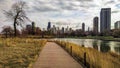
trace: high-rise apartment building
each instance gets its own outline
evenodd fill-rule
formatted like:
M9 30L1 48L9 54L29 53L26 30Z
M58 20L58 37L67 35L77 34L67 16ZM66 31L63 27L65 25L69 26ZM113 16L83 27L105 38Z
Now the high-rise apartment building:
M102 8L100 14L100 32L103 33L107 31L109 32L111 28L111 8Z

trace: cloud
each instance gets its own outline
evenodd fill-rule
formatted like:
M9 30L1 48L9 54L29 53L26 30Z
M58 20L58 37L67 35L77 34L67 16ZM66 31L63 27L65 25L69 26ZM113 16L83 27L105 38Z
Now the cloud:
M43 0L39 0L31 2L35 5L31 5L32 12L33 10L36 11L34 10L41 12L47 12L54 11L52 12L57 11L62 11L67 10L69 11L74 10L78 10L83 9L80 7L87 8L94 7L98 6L94 3L91 2L94 0L54 0L56 1L52 0L47 1Z
M90 2L94 0L76 0L79 1L83 1L81 2L86 1L84 2L88 1L86 2L90 1Z
M109 1L108 0L105 4L105 5L110 4L114 4L116 2L113 0Z
M120 8L120 0L119 2L116 0L22 0L26 2L28 6L27 13L28 17L33 21L35 21L37 25L38 25L42 28L45 28L47 26L47 22L50 20L54 22L58 22L59 21L63 23L64 22L71 22L73 23L84 22L88 25L92 27L91 25L93 21L92 21L94 17L94 16L98 16L99 18L100 9L105 7L109 7L112 8L112 14L113 12L112 16L113 14L112 18L113 16L112 22L117 21L115 20L119 20L120 19L115 19L113 18L120 14L118 9ZM4 10L2 9L8 10L12 4L13 3L17 1L15 0L0 0L0 11L1 9ZM1 12L0 14L0 19L3 23L3 16L4 16Z
M115 7L120 8L120 3L119 3L115 5Z
M116 10L117 11L113 11L110 13L119 13L120 11Z

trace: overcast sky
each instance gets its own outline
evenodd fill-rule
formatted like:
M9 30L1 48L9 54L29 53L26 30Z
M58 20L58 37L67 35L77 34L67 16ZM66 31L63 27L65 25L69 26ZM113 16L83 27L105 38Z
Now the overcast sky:
M111 17L112 15L111 24L112 22L111 26L113 29L114 25L114 21L115 22L120 20L120 0L22 0L25 1L27 3L28 7L26 11L27 15L30 19L30 20L35 22L36 24L36 26L40 27L42 30L42 28L46 28L47 26L48 21L51 21L53 25L54 24L58 26L65 26L69 25L70 27L77 28L81 28L81 23L83 23L83 21L86 25L86 30L88 26L92 29L93 19L96 16L100 17L100 9L103 8L111 8L112 12ZM16 2L18 0L0 0L0 29L5 25L12 25L12 21L9 20L5 18L4 13L3 15L3 10L9 10L12 4ZM29 23L31 22L26 22Z

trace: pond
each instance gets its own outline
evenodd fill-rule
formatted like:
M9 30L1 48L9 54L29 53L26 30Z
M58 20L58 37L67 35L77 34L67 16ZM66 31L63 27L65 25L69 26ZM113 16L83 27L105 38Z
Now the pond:
M120 42L116 41L106 41L94 39L79 39L65 38L56 38L53 40L58 40L63 41L70 42L80 45L80 46L89 47L96 49L101 52L109 52L110 51L115 53L120 54Z

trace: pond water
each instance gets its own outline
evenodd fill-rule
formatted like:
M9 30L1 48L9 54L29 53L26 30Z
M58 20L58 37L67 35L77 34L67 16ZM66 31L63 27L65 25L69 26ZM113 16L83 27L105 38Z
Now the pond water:
M94 39L79 39L65 38L56 38L53 40L58 40L63 41L70 42L80 45L80 46L89 47L96 49L101 52L109 52L110 51L115 53L120 54L120 42L116 41L106 41Z

